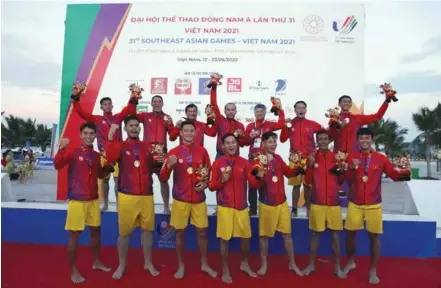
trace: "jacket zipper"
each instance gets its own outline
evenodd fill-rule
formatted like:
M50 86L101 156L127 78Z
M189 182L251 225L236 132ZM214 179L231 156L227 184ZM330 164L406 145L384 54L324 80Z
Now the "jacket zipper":
M302 149L302 128L303 120L300 120L300 131L299 135L300 141L300 147L298 148Z
M325 152L325 181L325 203L327 206L328 202L328 188L327 190L328 186L328 182L327 178L328 174L327 163L327 153Z

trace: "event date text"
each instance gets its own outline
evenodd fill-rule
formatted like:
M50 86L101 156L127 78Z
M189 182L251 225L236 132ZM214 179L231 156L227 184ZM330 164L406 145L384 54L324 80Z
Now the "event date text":
M212 57L208 58L204 57L189 57L187 58L183 57L179 57L177 58L178 62L230 62L234 63L239 61L239 59L237 58L221 57L223 58L217 57Z

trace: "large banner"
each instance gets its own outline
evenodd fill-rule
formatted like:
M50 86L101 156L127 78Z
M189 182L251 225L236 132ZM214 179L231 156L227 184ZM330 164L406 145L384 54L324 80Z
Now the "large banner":
M327 126L327 120L324 115L326 110L336 106L338 97L344 94L351 95L354 101L353 112L358 113L363 99L364 75L364 6L357 4L302 4L280 3L185 3L163 3L68 5L67 12L60 121L60 137L70 137L73 145L79 144L79 127L82 121L70 105L70 91L74 80L86 82L88 86L85 96L81 101L84 110L100 115L99 98L111 96L117 113L126 104L129 97L128 87L130 83L137 82L145 89L144 98L138 107L139 111L151 111L150 96L158 94L164 98L164 111L170 114L175 122L184 115L185 106L194 102L200 110L199 121L205 121L204 108L209 102L209 91L205 88L211 72L218 72L224 75L224 84L218 88L218 100L221 107L228 102L235 102L238 110L237 119L246 124L254 122L253 108L258 102L270 106L270 96L280 97L288 118L295 117L293 107L295 101L302 100L308 103L307 117ZM66 176L64 171L59 173L58 198L63 199L66 193ZM207 137L205 146L213 160L215 155L215 138ZM289 143L279 144L278 153L288 160ZM160 203L159 183L155 178L155 200ZM209 204L215 204L215 196L211 193L207 193ZM241 156L247 156L248 147L241 149ZM268 112L267 119L273 121L278 119ZM287 186L287 195L292 189ZM175 147L176 141L168 146Z

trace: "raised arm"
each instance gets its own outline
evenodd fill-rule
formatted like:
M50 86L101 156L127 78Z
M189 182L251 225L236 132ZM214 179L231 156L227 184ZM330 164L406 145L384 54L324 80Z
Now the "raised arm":
M173 171L173 166L176 164L177 160L177 159L176 155L172 154L168 154L160 171L160 175L159 177L160 181L164 182L168 181L171 175L172 169Z
M354 115L361 124L362 125L367 125L378 121L382 119L389 106L387 102L383 102L376 114L365 115L361 114Z
M113 123L110 128L107 141L106 140L105 149L105 157L108 163L114 163L118 161L120 157L120 154L122 146L122 142L117 141L113 141L113 138L116 131L119 127L119 125L114 123Z
M212 87L210 93L210 103L213 107L214 111L216 115L216 123L219 123L220 120L224 118L225 117L221 114L217 101L217 86L215 85L213 86Z
M126 117L130 115L136 115L136 111L137 101L132 99L131 99L126 107L123 108L121 112L116 115L115 119L115 123L119 125L123 122Z
M98 115L94 115L90 113L85 112L79 102L74 100L73 102L72 100L73 106L75 110L81 118L88 122L95 122L99 116Z
M249 145L250 145L250 141L248 136L247 138L246 135L244 135L244 137L239 138L239 146L242 147ZM236 122L238 123L237 128L243 131L244 133L245 134L245 129L244 125L240 122Z
M169 139L170 141L174 141L179 137L180 133L180 129L175 126L173 130L169 133Z
M286 126L285 124L281 129L280 139L281 143L285 143L289 138L290 137L290 133L291 129L287 127Z
M271 126L274 132L275 131L285 128L285 114L283 109L281 109L280 111L279 109L279 114L278 121L276 122L271 122Z
M217 134L217 125L215 124L211 125L212 126L208 125L205 125L205 127L204 131L205 135L212 137L215 137Z
M67 150L68 149L59 149L55 157L54 162L54 166L56 170L62 169L63 168L67 165L68 165L72 158L72 152Z

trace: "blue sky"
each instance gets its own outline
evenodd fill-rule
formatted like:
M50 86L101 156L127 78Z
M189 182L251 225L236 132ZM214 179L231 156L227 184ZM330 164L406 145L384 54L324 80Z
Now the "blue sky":
M409 129L409 140L419 134L412 122L411 115L424 105L434 107L441 99L441 16L440 18L441 2L400 2L378 1L366 4L365 57L365 113L375 112L383 100L378 94L378 84L389 80L399 92L400 101L391 106L385 117L398 121L400 125ZM64 23L66 3L29 1L25 2L11 1L1 4L1 79L2 109L9 114L25 117L32 117L46 124L57 123L59 115L59 102L64 34Z

